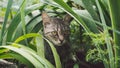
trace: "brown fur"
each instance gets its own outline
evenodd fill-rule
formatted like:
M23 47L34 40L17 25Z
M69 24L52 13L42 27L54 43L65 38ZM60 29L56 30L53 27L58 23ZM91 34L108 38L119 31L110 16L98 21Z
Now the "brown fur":
M43 12L42 15L43 24L44 30L44 35L48 40L49 38L49 42L50 40L54 45L61 46L65 43L70 41L67 40L69 40L70 30L69 26L71 18L69 15L67 15L63 18L65 19L55 18L53 18L48 16L47 13Z
M44 32L44 36L50 41L54 44L60 57L63 67L64 68L72 68L70 67L74 65L70 63L67 63L71 61L72 60L68 60L70 55L70 43L69 39L70 31L70 27L69 29L70 22L72 18L71 16L67 15L62 19L53 17L49 17L46 12L43 12L42 15L43 24ZM46 54L46 58L54 64L54 59L51 51L49 46L45 45Z

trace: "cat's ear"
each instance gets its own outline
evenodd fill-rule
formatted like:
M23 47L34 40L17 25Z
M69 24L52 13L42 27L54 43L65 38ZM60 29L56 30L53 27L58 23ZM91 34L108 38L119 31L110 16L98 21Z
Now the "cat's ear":
M66 14L63 20L65 24L68 24L69 25L72 20L72 17L68 14Z
M42 17L43 25L49 24L50 22L50 18L47 14L46 12L42 12Z

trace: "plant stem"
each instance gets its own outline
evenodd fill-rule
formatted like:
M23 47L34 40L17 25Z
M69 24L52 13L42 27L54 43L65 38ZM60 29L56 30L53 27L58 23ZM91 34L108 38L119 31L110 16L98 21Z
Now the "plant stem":
M108 0L109 4L108 3L109 7L110 13L112 24L112 28L118 31L120 31L120 3L119 5L120 1L120 0ZM119 54L120 50L120 34L119 34L115 32L113 32L114 43L115 49L115 66L116 64L115 68L120 68L120 60L117 59L120 57L120 52Z

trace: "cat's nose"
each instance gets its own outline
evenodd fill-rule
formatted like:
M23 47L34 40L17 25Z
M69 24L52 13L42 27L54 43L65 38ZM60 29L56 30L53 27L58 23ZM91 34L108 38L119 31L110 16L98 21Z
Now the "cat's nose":
M62 42L64 41L59 39L58 42L60 44L64 43Z
M63 41L64 39L64 37L63 36L59 36L60 41Z
M63 40L60 40L60 43L63 43Z

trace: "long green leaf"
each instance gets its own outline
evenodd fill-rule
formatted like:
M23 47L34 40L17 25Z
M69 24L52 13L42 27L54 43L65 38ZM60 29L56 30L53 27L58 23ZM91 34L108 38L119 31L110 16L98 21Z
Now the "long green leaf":
M91 0L82 0L83 3L85 8L90 14L94 20L99 21L99 17L94 8L93 9L94 2ZM94 22L93 21L93 23L94 23Z
M0 59L13 59L13 57L9 54L11 53L5 53L7 54L3 53L0 53Z
M38 33L42 27L42 25L41 18L39 16L41 15L38 15L34 17L27 23L26 21L27 25L26 23L26 32L29 33ZM22 26L20 25L19 25L16 31L16 35L15 33L13 40L17 39L17 38L23 34L22 30ZM27 40L28 42L30 41L28 40Z
M42 22L40 22L41 20L41 14L39 14L37 15L30 20L26 25L26 27L27 31L26 29L27 33L33 32L32 31L32 29L33 31L37 24L39 27L39 29L38 26L36 30L38 33L38 30L40 30L41 26L42 28ZM40 23L40 24L39 25L39 23Z
M15 43L19 43L19 42L28 38L39 36L39 34L35 33L32 33L28 34L21 36L17 39L16 38Z
M75 20L80 23L87 32L91 32L88 27L87 25L86 27L86 25L82 19L69 7L64 1L58 0L54 0L55 2L61 6L62 6L63 10L64 10L74 17Z
M37 52L36 52L29 48L25 46L20 45L18 45L24 49L21 49L30 54L40 62L44 65L45 68L54 68L54 66L47 60L41 55L38 55Z
M37 51L37 54L43 57L45 57L44 53L45 55L44 50L44 43L42 35L40 35L40 36L35 38Z
M1 45L6 31L6 28L5 30L7 22L9 14L11 10L10 11L13 1L14 0L9 0L7 5L7 9L5 15L4 21L2 27L2 29L0 37L0 45Z
M23 56L25 57L23 58L25 58L31 62L36 68L44 68L44 67L38 60L28 53L24 51L19 48L18 48L11 46L1 46L0 48L6 48L11 50Z
M120 22L119 24L120 20L120 3L119 5L120 1L120 0L108 0L108 2L110 14L111 19L112 23L112 28L116 30L120 31ZM120 52L119 54L120 50L120 34L113 32L114 43L115 49L115 66L116 64L115 68L120 68L120 59L119 61L120 57Z
M25 23L26 23L25 20L25 14L24 9L25 11L26 0L23 0L23 3L20 9L21 17L22 26L23 30L23 34L25 35L26 34Z
M14 58L15 59L16 59L22 63L27 65L28 68L34 68L33 64L31 63L26 59L19 54L17 53L7 53Z
M38 55L37 52L36 52L30 48L19 44L14 43L11 45L21 47L21 50L28 53L29 54L34 57L34 58L40 62L42 63L40 64L43 64L45 68L54 68L54 67L50 62L45 59L46 58L41 55Z
M98 28L97 30L97 25L95 24L99 24L103 25L99 22L94 20L89 13L85 10L73 10L75 11L77 15L79 15L84 22L89 28L93 33L99 33Z
M50 64L50 63L45 59L45 57L44 57L44 45L43 46L42 35L36 33L30 33L30 34L27 34L19 37L17 40L14 42L17 43L27 38L36 37L36 42L37 44L36 44L37 46L36 47L37 47L37 52L33 51L33 50L24 46L20 46L21 47L24 49L22 51L25 51L31 54L32 55L40 62L41 62L47 65L45 65L46 67L50 67L50 68L52 67L53 68L54 68L53 65ZM38 57L41 57L41 58ZM37 38L39 38L37 39ZM40 39L38 40L38 39ZM19 46L18 44L17 44ZM39 54L37 55L37 54ZM38 56L38 55L40 55ZM41 58L43 58L41 59ZM14 45L14 44L13 45ZM16 44L15 44L16 45ZM43 61L44 60L44 61Z
M20 9L21 18L22 26L23 33L25 36L26 32L26 30L25 23L26 25L25 18L25 14L24 10L25 12L26 0L23 0L23 3ZM28 45L27 39L25 39L25 44Z
M60 58L58 54L56 49L53 44L46 39L45 39L49 44L53 54L55 60L56 68L62 68L61 61L60 63Z
M15 16L11 22L11 23L8 28L7 36L6 40L9 42L14 41L14 36L18 33L15 33L15 31L20 23L21 19L21 16L19 11L16 16ZM36 9L39 9L41 6L41 4L37 4L33 5L25 9L25 15L29 14L30 13ZM17 37L23 34L19 33L17 34L21 34L17 36Z
M114 68L115 64L113 63L114 62L114 56L113 55L112 45L111 46L110 37L109 37L108 29L107 29L106 22L101 8L98 0L96 0L96 4L97 4L100 14L101 20L104 26L103 27L104 28L104 33L105 33L105 41L107 45L107 49L108 49L109 63L110 63L110 68ZM108 66L106 65L107 67L106 68L108 68L109 67L109 65ZM105 63L106 64L106 63Z

